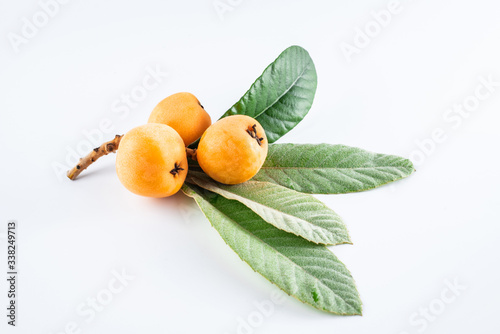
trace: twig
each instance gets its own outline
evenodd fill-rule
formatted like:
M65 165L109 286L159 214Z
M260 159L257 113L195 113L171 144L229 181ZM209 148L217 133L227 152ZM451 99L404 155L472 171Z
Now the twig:
M68 178L72 180L76 179L79 174L88 167L94 162L101 157L117 151L121 140L124 135L116 135L114 139L110 141L104 143L99 147L96 148L83 158L81 158L77 165L67 172Z

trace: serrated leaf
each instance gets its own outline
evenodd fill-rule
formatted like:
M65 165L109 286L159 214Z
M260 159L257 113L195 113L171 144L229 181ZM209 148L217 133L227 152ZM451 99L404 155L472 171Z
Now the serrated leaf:
M237 200L259 215L262 219L280 229L294 234L315 243L331 245L350 243L348 232L341 218L332 210L311 195L297 192L273 183L249 181L236 185L226 185L213 181L206 174L191 172L189 178L199 186L223 196L228 199Z
M213 226L219 233L226 243L246 262L255 270L289 294L306 303L318 309L341 315L360 315L362 306L351 274L340 260L324 246L314 244L292 234L282 231L267 223L259 216L238 201L226 199L222 196L210 192L193 185L184 185L182 189L189 196L193 197Z
M221 118L232 115L239 114L247 115L256 119L266 131L268 142L273 143L293 128L305 117L312 105L317 85L317 77L314 64L307 51L298 46L291 46L282 52L278 58L266 68L262 74L238 102L233 105Z
M262 168L252 180L270 182L304 193L335 194L357 192L371 189L406 177L414 172L414 167L410 160L397 156L380 154L353 147L342 145L318 144L274 144L269 146L268 156Z

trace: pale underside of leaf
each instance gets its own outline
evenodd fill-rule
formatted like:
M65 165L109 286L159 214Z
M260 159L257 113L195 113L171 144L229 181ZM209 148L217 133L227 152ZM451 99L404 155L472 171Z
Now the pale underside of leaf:
M315 243L334 245L347 243L351 242L346 228L340 217L323 203L310 195L297 192L272 183L264 182L249 181L236 185L224 185L211 180L205 174L197 173L191 173L191 179L199 186L230 199L239 201L256 213L267 222L282 230L295 234Z
M410 160L398 156L381 154L343 145L319 144L274 144L269 146L268 156L263 166L252 180L275 183L294 190L305 193L328 194L337 194L364 191L407 177L414 172L414 167Z
M184 185L182 189L189 196L193 197L211 223L228 245L246 262L255 270L289 294L304 302L313 306L318 309L341 315L361 315L361 302L350 272L325 246L314 244L292 234L282 231L267 223L259 216L238 201L226 199L222 196L207 191L193 185Z

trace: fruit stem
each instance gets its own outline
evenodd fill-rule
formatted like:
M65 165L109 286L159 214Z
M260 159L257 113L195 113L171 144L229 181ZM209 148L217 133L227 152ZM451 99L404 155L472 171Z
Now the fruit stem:
M196 156L197 150L195 149L193 149L186 147L186 151L187 157L188 157L193 160L196 161L197 161L197 157Z
M80 173L88 167L94 162L101 157L117 151L121 140L124 135L116 135L114 139L104 143L101 146L94 149L86 156L80 159L77 165L67 172L68 179L75 180Z

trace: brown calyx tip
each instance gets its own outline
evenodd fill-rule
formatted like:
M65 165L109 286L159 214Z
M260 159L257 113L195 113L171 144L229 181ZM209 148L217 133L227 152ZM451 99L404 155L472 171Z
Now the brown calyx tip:
M249 135L256 140L260 147L262 145L262 141L265 139L263 137L259 137L257 134L256 124L254 124L254 125L250 127L246 130Z
M170 172L173 176L176 176L180 173L178 172L185 169L183 168L182 167L181 169L180 164L176 163L175 162L174 167Z

